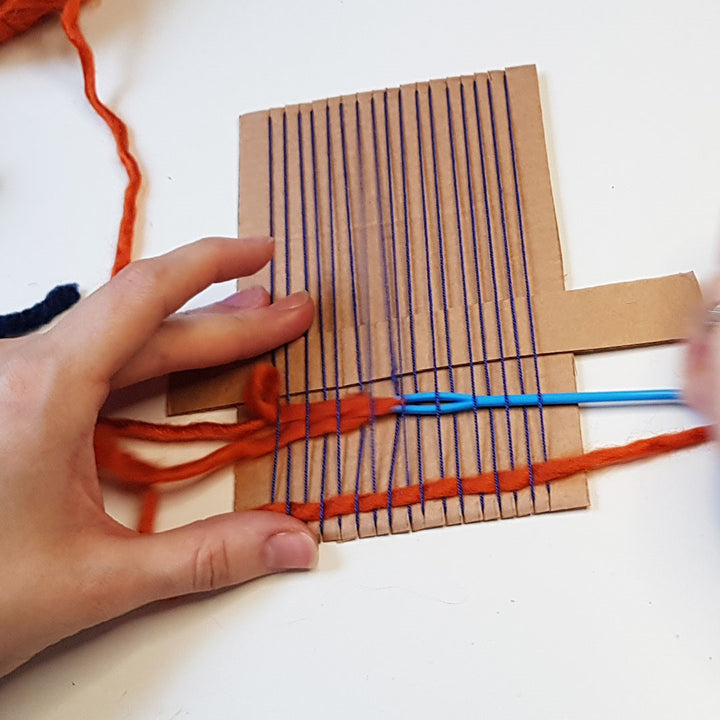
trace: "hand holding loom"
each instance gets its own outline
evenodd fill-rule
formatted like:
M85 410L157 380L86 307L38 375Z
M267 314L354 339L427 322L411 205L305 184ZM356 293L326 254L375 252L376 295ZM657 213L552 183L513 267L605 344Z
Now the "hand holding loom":
M110 391L177 368L221 362L269 349L304 332L312 317L312 304L303 292L269 307L267 293L257 288L191 313L171 314L207 285L253 273L269 261L274 243L265 238L243 241L215 238L185 247L159 258L137 262L66 314L56 326L45 334L0 342L0 549L3 555L0 578L0 675L6 674L44 648L69 635L158 599L226 586L283 569L312 567L316 558L316 544L311 532L299 521L271 513L227 514L152 537L138 535L114 521L104 511L93 451L93 435L99 412Z

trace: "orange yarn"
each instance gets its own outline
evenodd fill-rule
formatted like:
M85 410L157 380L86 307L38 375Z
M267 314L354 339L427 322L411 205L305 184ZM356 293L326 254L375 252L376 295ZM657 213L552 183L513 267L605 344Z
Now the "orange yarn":
M69 0L1 0L0 5L0 43L5 42L26 31L39 21L52 13L61 11Z
M238 424L198 423L182 426L160 425L130 420L100 419L95 434L95 449L98 466L116 482L145 491L141 525L143 531L151 531L157 496L152 489L155 484L190 479L243 459L260 457L306 437L307 429L306 417L309 412L309 436L313 438L335 433L337 429L337 413L339 408L341 432L348 432L392 412L397 403L397 398L372 399L362 393L337 400L279 405L279 374L273 366L257 365L249 380L245 392L245 406L254 418ZM534 482L538 485L562 479L577 473L649 457L706 442L711 436L711 428L702 427L637 441L624 446L596 450L578 456L550 460L533 466ZM219 440L228 441L225 446L200 459L168 467L161 467L139 460L120 448L121 437L161 442L174 441ZM501 471L496 475L492 472L463 478L461 482L463 494L492 494L496 492L496 478L501 492L517 491L530 485L529 469L525 467ZM416 504L421 501L421 487L396 487L390 492L370 493L359 496L359 510L363 512L386 508L389 502L394 507ZM422 490L424 500L448 498L458 496L458 479L450 477L424 483ZM355 496L351 494L327 498L324 504L324 519L355 513ZM320 520L320 503L291 503L291 515L305 521ZM285 503L274 503L257 508L285 513Z
M0 44L27 30L40 20L52 13L62 11L61 18L62 26L68 38L77 50L82 68L86 95L92 107L105 122L115 138L118 155L127 173L128 183L125 191L122 216L112 271L113 276L131 261L134 229L137 213L137 203L142 177L137 161L130 152L128 130L123 121L100 101L96 92L94 59L93 54L79 27L78 18L80 7L85 0L0 0Z
M636 441L623 446L599 449L573 457L554 459L533 465L534 482L537 486L569 477L573 474L629 462L704 443L711 438L711 427L700 427ZM393 488L389 497L387 492L361 494L358 503L359 512L387 509L389 500L392 507L402 507L421 503L421 488L417 486ZM449 477L423 483L422 500L434 500L459 496L457 478ZM529 469L524 467L499 472L497 477L501 492L514 492L530 486ZM487 472L482 474L463 478L461 482L463 494L494 494L496 490L494 472ZM327 519L339 516L355 514L355 495L342 495L325 499L323 517ZM291 503L290 514L304 521L318 521L320 517L320 503ZM286 503L271 503L256 509L286 513Z
M176 482L200 476L240 460L260 457L306 437L309 420L309 437L313 438L337 432L339 411L341 432L349 432L367 423L373 418L389 414L397 404L396 398L373 399L363 394L349 396L338 401L332 400L310 403L278 405L279 376L277 370L269 365L257 365L248 382L244 398L248 414L258 416L238 424L198 423L183 426L161 425L132 420L100 418L95 431L95 453L98 467L115 482L128 486L149 486L159 483ZM155 442L213 440L228 441L225 446L201 458L169 467L161 467L142 460L121 449L119 438L130 438Z
M85 93L92 107L105 122L115 138L118 155L127 173L128 181L124 196L123 210L112 272L113 276L131 261L134 229L137 213L137 201L142 179L138 163L130 151L128 131L123 121L100 101L97 95L95 80L95 67L93 54L78 25L78 16L82 0L68 0L61 15L62 26L68 38L77 50L81 63L85 87Z

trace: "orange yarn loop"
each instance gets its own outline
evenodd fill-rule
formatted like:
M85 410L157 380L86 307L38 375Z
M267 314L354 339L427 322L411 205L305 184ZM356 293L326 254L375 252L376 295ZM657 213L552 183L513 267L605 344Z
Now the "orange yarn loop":
M131 261L134 229L137 215L137 200L142 180L138 163L130 151L128 130L123 121L104 104L100 100L97 95L95 79L95 67L93 54L79 27L78 18L80 7L85 0L0 0L0 44L29 29L41 19L55 12L61 12L61 24L68 38L77 50L82 68L86 97L95 111L105 122L115 138L118 155L127 173L128 183L125 191L122 216L112 271L113 276Z
M279 373L271 365L257 365L246 385L245 404L252 418L237 424L197 423L182 426L160 425L124 419L100 419L95 433L95 449L98 466L116 482L140 490L145 493L140 529L151 532L157 497L154 484L190 479L243 459L260 457L308 436L312 438L337 433L339 412L340 432L349 432L392 412L397 403L397 398L372 399L363 393L338 400L287 404L279 404ZM538 485L562 479L577 473L654 456L705 442L712 436L708 426L641 440L619 447L600 449L569 458L552 459L533 466L534 482ZM227 441L226 445L202 458L170 467L160 467L134 457L120 448L121 437L160 442L210 440ZM524 467L466 477L461 480L462 492L469 494L495 494L497 482L501 492L517 491L530 485L530 472ZM388 498L388 492L363 494L359 498L359 510L363 512L416 504L422 500L420 486L395 487ZM424 499L429 500L458 496L458 480L450 476L424 483L422 490ZM325 499L323 515L325 519L355 513L355 496L351 494ZM291 515L305 521L320 520L320 503L291 503ZM286 512L286 503L273 503L258 508L282 513Z

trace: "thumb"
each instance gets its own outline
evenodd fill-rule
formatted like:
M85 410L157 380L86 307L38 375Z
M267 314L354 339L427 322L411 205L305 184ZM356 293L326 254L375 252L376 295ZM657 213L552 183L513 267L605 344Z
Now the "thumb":
M122 601L126 611L157 600L193 593L214 590L242 583L254 578L286 570L310 569L317 564L318 541L305 524L293 518L271 512L255 511L220 515L162 533L125 539L122 562L130 564L120 576L125 577Z

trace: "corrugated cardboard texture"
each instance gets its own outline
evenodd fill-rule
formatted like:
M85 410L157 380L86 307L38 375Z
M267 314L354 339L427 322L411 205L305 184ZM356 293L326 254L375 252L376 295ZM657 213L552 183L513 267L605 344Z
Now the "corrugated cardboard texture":
M261 277L276 298L306 288L316 298L316 321L307 336L268 357L280 369L284 399L302 402L364 390L377 395L453 390L482 393L572 391L575 387L573 353L671 341L682 337L684 311L700 297L693 276L679 276L566 292L553 204L535 68L523 67L479 75L424 83L251 114L241 118L239 225L241 235L271 233L277 240L276 259ZM355 433L306 441L236 469L236 509L251 508L272 501L317 502L334 494L383 491L393 486L510 467L583 452L577 407L485 411L445 417L383 419ZM321 524L324 539L341 539L585 506L589 499L584 475L554 485L501 496L469 497L335 519ZM174 378L170 395L170 410L180 412L238 403L246 369L240 366Z

